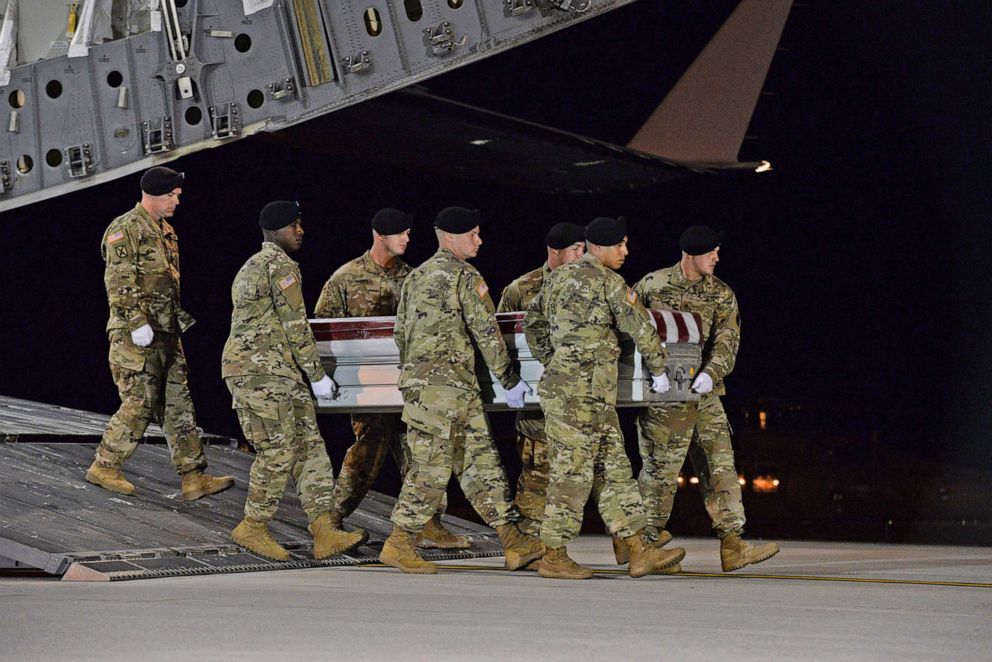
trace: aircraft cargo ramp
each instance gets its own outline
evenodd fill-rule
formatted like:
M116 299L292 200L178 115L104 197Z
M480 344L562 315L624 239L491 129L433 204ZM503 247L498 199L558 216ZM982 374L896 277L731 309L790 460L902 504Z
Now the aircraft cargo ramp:
M182 502L177 478L164 444L141 444L126 466L126 476L137 486L133 496L116 495L85 482L84 474L92 459L97 437L90 444L86 424L100 424L101 415L3 398L0 407L0 567L32 567L66 580L103 581L328 566L345 566L376 562L381 543L392 528L389 517L395 499L371 492L359 509L345 521L348 528L359 527L369 530L370 541L350 554L313 561L307 519L290 487L270 528L274 537L292 553L289 562L274 562L254 555L233 544L228 535L242 517L252 455L218 444L208 444L206 450L211 472L234 475L235 486L225 492L193 502ZM447 516L444 524L454 532L466 535L474 542L470 550L424 550L424 557L434 560L500 556L503 552L492 529ZM57 434L62 420L67 434ZM34 438L47 439L39 442L25 441Z

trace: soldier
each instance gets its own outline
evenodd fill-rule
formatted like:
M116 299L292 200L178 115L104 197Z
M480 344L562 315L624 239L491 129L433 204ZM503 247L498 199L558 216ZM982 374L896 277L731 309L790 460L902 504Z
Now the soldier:
M540 557L544 549L536 538L521 533L515 523L520 516L510 499L507 479L494 445L483 408L474 364L476 347L506 390L506 402L513 408L523 408L525 394L532 392L513 369L494 315L494 308L484 279L466 260L475 257L481 244L479 212L452 206L441 211L434 222L440 250L405 278L397 314L394 336L399 349L401 372L398 384L404 399L403 421L408 425L407 445L411 453L410 465L391 517L394 527L380 554L381 562L410 573L436 573L436 566L420 557L413 545L414 538L437 512L452 472L457 476L463 492L484 521L497 530L509 570L517 569Z
M545 507L549 470L544 416L539 412L519 412L516 418L517 446L522 468L517 484L515 503L523 516L517 525L523 532L539 537ZM543 266L527 273L512 281L504 290L496 312L524 311L540 290L548 274L560 266L581 258L585 251L584 226L563 222L553 226L546 237L547 259Z
M639 479L639 487L651 525L661 532L662 539L671 537L665 530L673 505L679 472L688 454L700 483L706 509L721 542L722 569L727 572L766 560L779 552L779 546L774 543L754 545L742 540L745 516L731 442L729 424L719 397L725 393L723 379L733 370L740 341L740 316L737 300L731 288L713 274L719 258L721 237L707 226L692 226L681 235L682 260L671 267L649 273L636 284L635 291L645 306L659 310L672 309L699 314L702 319L702 335L705 339L702 364L690 388L701 396L698 402L676 403L643 409L639 416L639 443L643 464Z
M179 335L195 322L180 306L180 274L177 236L169 221L179 203L185 174L163 167L154 167L145 172L140 181L142 196L134 209L116 218L105 231L101 247L110 312L107 330L110 342L110 367L122 404L109 421L85 480L115 493L132 494L135 486L122 475L121 466L132 454L152 418L161 424L168 443L171 459L181 477L181 497L188 502L232 487L234 477L205 475L206 462L187 383L188 369Z
M232 541L262 556L280 561L289 559L288 551L272 538L266 525L276 512L288 480L292 476L314 540L313 558L321 559L353 549L368 539L365 531L346 532L335 526L330 513L333 503L333 470L317 426L314 404L302 371L317 398L330 399L337 387L324 372L306 315L298 264L287 255L300 249L303 239L300 210L297 202L277 201L265 205L259 219L264 239L261 251L250 257L237 274L232 287L233 308L231 330L222 355L222 374L233 397L233 405L246 438L255 448L257 454L251 468L243 519L232 532Z
M409 244L412 216L395 209L386 208L377 212L371 221L373 240L372 247L361 256L344 264L325 283L314 312L317 317L339 318L395 315L403 280L411 269L401 258ZM403 475L407 467L409 454L402 440L403 424L399 414L355 414L350 417L356 441L347 451L335 485L331 518L336 527L360 505L382 467L387 451L391 453ZM455 535L443 527L440 518L446 504L443 499L438 512L425 526L417 542L447 549L463 549L471 546L467 537Z
M538 390L546 424L551 470L541 536L547 550L540 563L539 574L547 578L588 579L594 574L568 557L565 545L579 533L585 504L592 493L610 533L621 536L629 552L631 577L662 573L676 567L685 554L681 549L665 550L653 546L643 533L647 520L625 450L616 410L619 348L617 330L631 335L653 374L651 389L661 393L669 389L665 368L666 355L648 313L615 270L621 267L628 253L625 221L621 218L596 218L585 231L588 251L583 257L548 274L544 286L531 303L524 325L531 352L546 366Z

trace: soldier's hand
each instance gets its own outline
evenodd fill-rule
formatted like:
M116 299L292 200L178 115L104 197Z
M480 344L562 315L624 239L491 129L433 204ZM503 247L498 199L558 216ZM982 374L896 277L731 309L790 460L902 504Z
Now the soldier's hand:
M670 388L670 383L667 374L663 374L652 377L651 391L659 394L667 392Z
M525 404L524 400L526 395L533 394L533 390L522 379L516 386L506 391L506 400L507 404L510 408L517 409L523 408Z
M140 347L147 347L152 343L154 336L153 330L149 324L145 324L131 332L131 336L133 344Z
M314 394L318 400L331 400L337 392L338 388L336 383L329 376L325 375L322 379L317 382L311 382L311 386Z
M699 373L692 383L691 389L697 393L704 394L711 392L714 384L712 378L706 371Z

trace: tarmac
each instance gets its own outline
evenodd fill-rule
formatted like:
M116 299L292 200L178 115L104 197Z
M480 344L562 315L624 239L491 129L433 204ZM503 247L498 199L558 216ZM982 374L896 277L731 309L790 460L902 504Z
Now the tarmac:
M721 573L716 540L680 539L669 544L687 548L682 575L631 579L614 563L608 537L585 535L569 546L574 558L598 571L591 581L545 580L530 572L507 572L498 558L446 562L437 576L410 576L385 567L322 568L85 584L9 574L0 576L0 660L272 660L440 660L491 659L511 660L662 659L697 660L992 660L992 548L783 541L781 553L767 562L732 573Z

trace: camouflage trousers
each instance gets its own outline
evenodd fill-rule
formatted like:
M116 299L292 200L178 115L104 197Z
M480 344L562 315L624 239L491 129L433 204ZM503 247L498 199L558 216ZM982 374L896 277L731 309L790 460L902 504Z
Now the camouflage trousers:
M264 523L274 517L290 476L294 481L301 504L310 521L332 508L334 487L333 469L317 426L313 400L308 388L300 382L280 377L259 376L227 377L226 382L245 437L256 449L256 457L250 469L248 494L244 511L246 517Z
M530 535L539 536L545 510L550 467L549 468L548 446L545 433L545 420L541 412L518 412L516 421L517 437L517 447L521 464L521 472L518 478L514 502L521 514L521 519L518 523L519 528Z
M169 448L172 462L180 475L203 468L207 465L195 419L195 413L188 386L188 368L179 335L156 331L152 345L142 348L133 344L129 333L124 330L113 330L110 335L110 369L121 399L121 406L111 418L96 452L96 463L106 467L120 467L132 454L150 422L154 420L162 426Z
M650 524L662 529L667 526L678 487L677 479L687 455L698 478L705 506L714 528L721 539L731 533L742 534L745 523L745 515L731 441L729 424L718 394L705 394L699 401L646 408L639 415L639 446L643 464L638 481Z
M550 548L564 547L579 534L586 503L591 495L596 501L603 519L611 534L629 537L644 528L647 524L641 499L624 446L624 442L615 406L585 398L549 397L541 393L541 403L546 419L546 429L549 447L550 473L545 513L541 529L541 540Z
M407 442L410 453L410 462L391 519L396 526L411 532L419 532L440 508L448 482L454 473L465 496L485 523L493 527L519 520L519 513L510 500L508 480L496 449L478 391L472 391L446 386L426 386L403 389L404 404L403 419L408 425Z
M343 518L348 516L359 506L374 482L384 463L387 452L391 454L402 476L406 473L409 462L409 452L403 436L404 426L400 415L388 414L355 414L350 418L356 441L347 451L339 474L335 483L333 510ZM446 495L437 513L442 515L447 504Z

